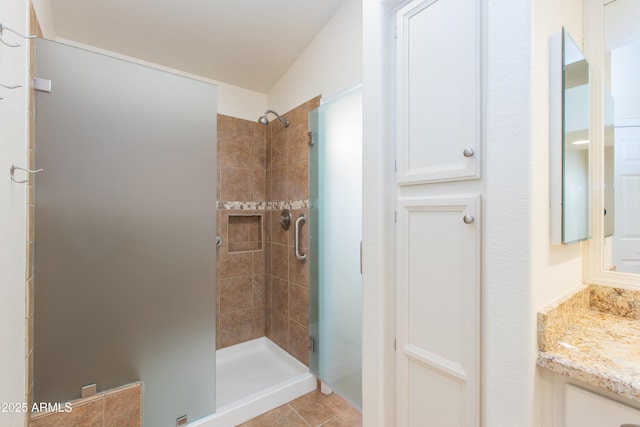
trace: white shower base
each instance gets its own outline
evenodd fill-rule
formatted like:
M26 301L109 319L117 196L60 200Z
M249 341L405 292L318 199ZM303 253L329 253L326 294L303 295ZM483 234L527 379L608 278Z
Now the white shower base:
M216 351L216 413L188 424L191 427L233 427L316 389L317 385L316 378L309 372L308 368L265 337L242 343Z

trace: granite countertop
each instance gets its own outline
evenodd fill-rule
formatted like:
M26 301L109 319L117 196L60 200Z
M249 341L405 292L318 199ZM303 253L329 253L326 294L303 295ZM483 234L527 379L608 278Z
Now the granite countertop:
M569 297L538 312L538 365L555 372L607 390L640 402L640 292L597 286L587 286Z

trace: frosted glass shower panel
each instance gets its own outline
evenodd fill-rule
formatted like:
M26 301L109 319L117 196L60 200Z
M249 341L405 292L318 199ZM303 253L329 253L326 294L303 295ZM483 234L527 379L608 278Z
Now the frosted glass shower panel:
M36 92L36 168L43 168L35 184L35 368L34 402L61 402L79 398L82 386L95 383L99 392L139 380L143 383L143 425L149 427L176 426L176 419L186 414L191 421L215 412L215 290L216 86L48 40L36 41L36 76L51 81L52 92Z
M357 88L333 100L310 112L309 123L314 143L311 147L309 156L310 208L310 331L314 348L310 355L311 370L322 380L357 407L361 408L362 396L361 345L362 335L361 316L362 301L360 263L360 249L362 222L362 90Z

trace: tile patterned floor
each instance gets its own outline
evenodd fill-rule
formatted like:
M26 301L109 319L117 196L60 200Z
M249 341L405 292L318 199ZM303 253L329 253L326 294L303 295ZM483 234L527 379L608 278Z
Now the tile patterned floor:
M325 395L318 391L314 391L303 396L238 426L239 427L316 427L362 427L361 413L340 397L335 394Z

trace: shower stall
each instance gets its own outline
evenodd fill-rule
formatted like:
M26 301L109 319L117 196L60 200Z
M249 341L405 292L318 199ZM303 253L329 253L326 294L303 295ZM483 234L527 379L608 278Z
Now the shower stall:
M326 224L340 234L340 228L325 221L327 210L318 210L318 203L335 208L316 179L318 152L323 160L333 145L307 146L307 125L326 138L334 134L320 130L328 121L337 121L340 108L340 101L321 108L319 96L282 116L269 109L254 123L217 114L215 85L56 42L36 40L35 167L43 170L35 176L34 355L33 402L85 402L105 395L105 417L115 408L108 408L110 391L132 383L140 387L139 418L145 427L185 426L212 427L235 426L317 388L315 374L354 404L360 406L360 328L340 331L343 322L359 325L360 281L356 257L345 271L325 254L322 239L331 239ZM332 280L346 271L350 282L349 317L343 317L344 303L317 296L320 281ZM51 420L51 425L75 425L79 421L72 418ZM282 212L290 212L291 228L281 227ZM345 115L352 128L360 128L361 118ZM358 251L359 235L354 235L357 243L344 246L348 252ZM361 91L347 97L354 106ZM42 413L37 426L48 426ZM361 213L353 209L351 217L357 221ZM79 416L81 411L53 416ZM279 119L268 122L269 113Z
M142 383L142 425L160 427L181 425L232 426L316 388L316 381L308 368L264 338L216 351L217 290L216 285L216 142L217 126L216 87L211 84L51 41L37 39L36 52L36 167L42 170L35 179L34 397L34 402L63 402L89 398L136 381ZM251 373L247 364L260 369Z

